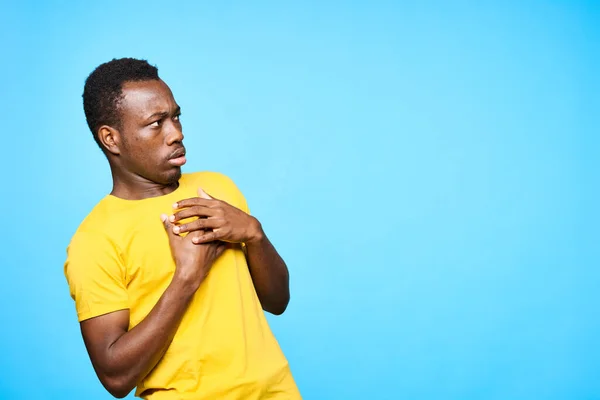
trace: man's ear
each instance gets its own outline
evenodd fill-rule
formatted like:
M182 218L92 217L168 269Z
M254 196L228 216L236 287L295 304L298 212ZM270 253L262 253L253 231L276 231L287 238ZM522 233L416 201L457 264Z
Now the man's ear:
M112 127L106 125L102 125L98 130L98 137L101 144L108 152L114 155L120 155L120 147L122 142L120 136L120 132Z

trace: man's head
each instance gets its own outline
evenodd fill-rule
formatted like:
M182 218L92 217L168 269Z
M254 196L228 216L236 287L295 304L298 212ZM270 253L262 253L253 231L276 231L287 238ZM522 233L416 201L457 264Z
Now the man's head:
M89 76L86 81L83 95L84 109L88 125L96 141L107 157L117 176L129 176L134 179L140 178L153 182L166 185L175 183L181 176L181 166L185 162L182 131L179 119L180 110L168 86L159 78L157 68L142 60L123 58L110 61L97 67Z

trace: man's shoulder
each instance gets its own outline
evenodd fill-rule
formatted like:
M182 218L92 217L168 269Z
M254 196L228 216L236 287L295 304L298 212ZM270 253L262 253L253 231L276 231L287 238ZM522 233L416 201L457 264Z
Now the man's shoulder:
M111 205L110 199L106 196L94 205L90 212L88 213L80 223L73 235L71 241L76 238L82 236L103 236L110 231L110 227L118 216L116 214L114 209Z
M184 181L186 185L194 186L194 190L200 187L213 198L223 200L246 211L247 207L246 201L242 193L232 178L221 172L209 171L202 171L200 172L189 173L183 175Z
M186 173L181 177L187 182L193 184L199 184L203 183L219 185L234 185L233 181L230 177L225 174L221 172L211 171L198 171L196 172Z
M212 171L201 171L199 172L188 173L183 175L184 182L188 185L191 185L195 187L200 187L210 195L213 195L218 198L220 194L234 195L237 196L239 192L238 187L230 177L224 173ZM215 193L211 194L211 191Z

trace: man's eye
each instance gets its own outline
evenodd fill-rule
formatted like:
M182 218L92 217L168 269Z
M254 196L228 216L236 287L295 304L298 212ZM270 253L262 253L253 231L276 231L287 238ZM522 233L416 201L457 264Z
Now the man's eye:
M156 121L150 124L151 127L159 127L161 122L159 119L158 121Z
M172 118L176 121L179 121L180 119L181 114L177 114L179 115L176 115Z

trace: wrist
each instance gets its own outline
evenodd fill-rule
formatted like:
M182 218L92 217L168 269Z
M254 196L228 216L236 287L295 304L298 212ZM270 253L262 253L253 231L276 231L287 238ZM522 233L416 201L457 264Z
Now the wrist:
M254 217L252 217L252 221L249 227L249 233L248 238L245 242L248 244L253 243L257 243L261 241L265 238L265 234L262 228L262 226L260 222Z
M203 280L196 277L189 277L182 274L176 271L171 282L171 286L175 288L177 292L182 294L187 297L192 297L199 287Z

